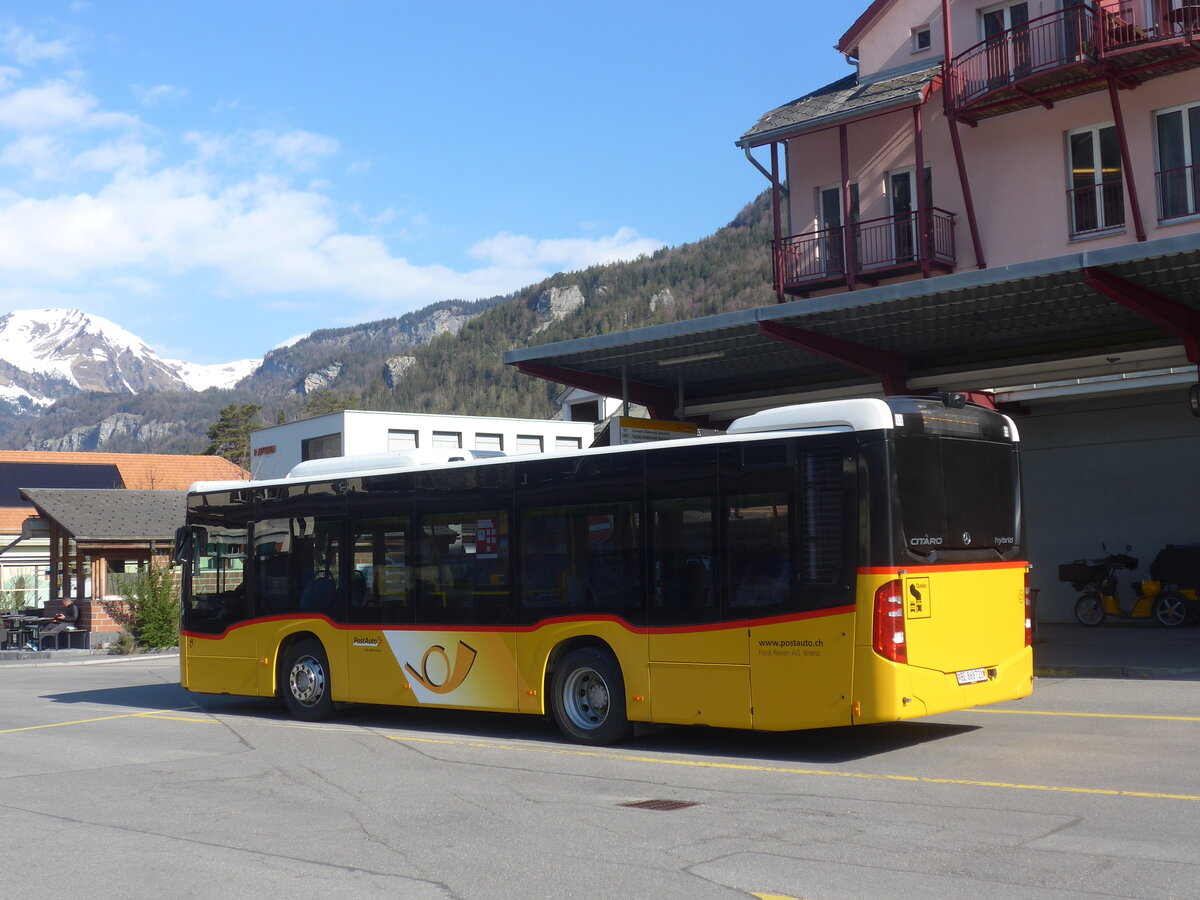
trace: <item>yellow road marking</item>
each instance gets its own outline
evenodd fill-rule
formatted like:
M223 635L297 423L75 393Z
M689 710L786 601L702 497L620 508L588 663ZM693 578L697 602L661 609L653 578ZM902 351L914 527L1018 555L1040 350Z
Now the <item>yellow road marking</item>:
M999 782L968 779L958 779L851 772L827 770L650 757L608 752L553 748L520 747L493 743L422 738L400 735L388 735L389 739L399 742L424 743L518 752L542 753L661 765L707 769L900 782L997 788L1011 790L1035 791L1150 799L1164 799L1200 802L1200 795L1172 794L1126 790Z
M1062 712L1035 710L979 709L972 709L971 712L1000 714L1065 717L1077 717L1113 719L1150 720L1187 722L1200 722L1200 717L1157 715L1123 714L1090 713L1080 712Z
M62 722L0 730L0 734L4 734L84 724L130 718L155 718L170 719L175 717L162 716L162 712L172 712L172 709L162 711L151 711L129 714L125 714ZM177 718L181 721L202 722L209 723L215 720Z

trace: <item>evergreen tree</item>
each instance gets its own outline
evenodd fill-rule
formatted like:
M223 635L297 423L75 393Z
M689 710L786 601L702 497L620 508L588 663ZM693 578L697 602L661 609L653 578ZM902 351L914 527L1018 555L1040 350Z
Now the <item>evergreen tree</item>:
M314 392L308 396L304 406L305 416L312 417L343 411L354 406L350 399L332 391L323 390Z
M259 417L262 407L257 404L249 403L240 405L235 403L225 407L220 412L220 418L206 432L211 443L205 451L205 455L219 455L248 470L250 466L250 433L262 424Z

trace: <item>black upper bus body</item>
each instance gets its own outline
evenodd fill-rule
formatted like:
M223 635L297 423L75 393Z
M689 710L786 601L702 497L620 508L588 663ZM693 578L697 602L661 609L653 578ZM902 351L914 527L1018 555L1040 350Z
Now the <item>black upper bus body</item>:
M439 625L529 626L554 617L609 615L648 629L749 620L852 605L859 568L1019 560L1023 552L1015 428L1007 417L973 405L955 406L933 397L858 401L862 414L830 422L811 412L818 406L845 408L848 402L806 405L739 420L729 435L576 452L356 471L354 457L341 460L343 471L270 481L197 485L187 499L193 563L185 585L184 631L213 636L252 618L318 613L336 623L388 626ZM322 459L326 471L340 463Z

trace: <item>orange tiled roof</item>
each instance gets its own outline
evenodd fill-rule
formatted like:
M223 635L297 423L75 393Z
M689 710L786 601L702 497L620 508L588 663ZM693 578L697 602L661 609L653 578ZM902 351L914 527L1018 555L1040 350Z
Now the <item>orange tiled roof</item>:
M0 507L0 535L16 535L21 533L23 521L27 518L37 513L31 505L21 507Z
M0 463L79 464L108 464L116 466L127 489L144 490L183 490L198 481L249 480L249 472L222 457L206 455L137 454L129 453L30 451L0 451Z
M7 463L26 463L70 465L107 464L117 468L126 489L135 490L185 490L196 481L249 480L249 472L219 456L85 452L24 451L0 451L0 465ZM0 507L0 535L19 535L24 519L36 513L31 505ZM36 488L40 485L31 484L20 487Z

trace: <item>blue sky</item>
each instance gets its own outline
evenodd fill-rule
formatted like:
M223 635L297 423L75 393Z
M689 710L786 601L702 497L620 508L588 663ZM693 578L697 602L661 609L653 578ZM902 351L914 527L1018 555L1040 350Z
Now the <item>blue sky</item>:
M699 239L720 228L767 185L733 143L762 113L851 71L832 46L860 9L810 0L764 0L758 4L611 0L605 3L210 0L205 2L10 0L0 12L0 309L75 308L110 319L143 338L164 356L204 364L257 356L299 334L405 313L444 298L476 299L515 290L552 274Z

